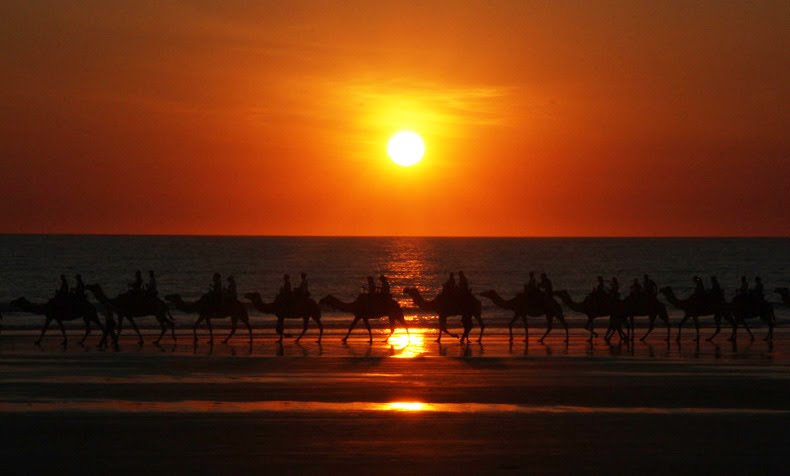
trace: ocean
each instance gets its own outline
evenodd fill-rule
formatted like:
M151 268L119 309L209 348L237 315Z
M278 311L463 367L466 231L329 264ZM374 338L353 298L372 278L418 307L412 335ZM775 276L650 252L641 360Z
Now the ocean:
M72 282L74 274L81 273L86 283L100 283L110 296L123 291L136 270L155 270L161 295L179 293L187 299L196 299L208 289L213 272L235 276L240 294L259 291L267 301L273 299L286 272L296 285L300 272L308 273L311 296L317 299L329 294L351 301L362 290L367 275L388 275L396 298L406 307L407 316L430 328L433 317L419 313L401 290L407 286L417 286L429 297L438 292L449 272L464 270L475 293L494 288L507 298L521 290L530 271L547 272L556 290L565 289L578 301L592 288L598 275L618 278L625 293L633 279L647 273L661 286L672 286L680 297L692 292L692 276L717 276L729 297L734 294L740 275L746 275L752 284L754 276L762 276L769 301L780 301L773 288L790 285L790 238L434 238L412 237L244 237L188 236L4 235L0 237L0 302L6 329L39 327L42 319L8 312L7 302L22 295L33 301L43 301L54 295L61 272ZM494 308L489 300L481 298L485 322L493 329L505 326L510 313ZM349 316L324 309L325 322L330 329L347 327ZM252 320L257 332L273 327L273 316L264 317L252 310ZM570 325L582 322L582 315L566 312ZM779 323L788 318L787 311L777 304ZM153 318L138 319L143 327L157 326ZM681 315L667 304L673 320ZM180 325L192 324L190 319L177 319Z

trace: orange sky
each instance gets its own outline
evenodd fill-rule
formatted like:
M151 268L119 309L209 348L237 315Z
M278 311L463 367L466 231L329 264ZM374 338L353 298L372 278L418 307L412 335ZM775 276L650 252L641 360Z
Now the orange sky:
M399 2L195 2L9 2L0 3L0 159L3 199L0 203L0 232L333 235L516 235L531 236L790 235L790 2ZM428 147L424 160L412 169L395 166L386 156L386 138L403 127L421 133Z

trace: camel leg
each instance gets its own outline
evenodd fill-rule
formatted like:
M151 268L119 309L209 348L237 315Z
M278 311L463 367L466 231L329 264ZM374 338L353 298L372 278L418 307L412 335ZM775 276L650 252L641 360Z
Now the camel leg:
M695 327L696 332L696 336L694 340L698 342L700 340L700 336L699 327L698 317L696 315L692 317Z
M383 342L388 343L391 337L394 333L396 324L394 320L390 320L390 332Z
M233 317L231 319L231 329L229 335L223 340L223 344L227 343L231 338L235 335L237 327L237 318Z
M211 322L211 318L207 317L206 319L206 323L209 331L209 343L213 345L213 327Z
M158 345L165 334L167 330L166 324L164 322L160 321L160 327L161 331L158 337L153 343L156 345Z
M355 316L351 323L346 335L342 339L342 343L346 343L352 331L357 324L361 317Z
M85 321L85 333L83 337L79 342L80 345L83 345L85 341L89 335L91 331L91 321L87 319Z
M667 331L666 341L669 343L671 339L671 325L668 316L661 317L664 321L666 325Z
M193 329L194 341L196 342L198 341L197 330L199 325L205 318L204 316L200 315L193 325Z
M469 315L463 315L461 321L462 319L462 324L464 331L462 335L461 342L469 342L469 335L471 331L473 326L472 321L472 317Z
M567 323L564 318L565 317L558 317L558 318L563 326L565 331L565 343L567 344L569 341L569 329Z
M252 327L250 323L248 318L243 318L242 320L246 327L248 332L250 350L253 342L253 336Z
M529 331L528 319L526 315L525 314L522 318L523 323L525 331L525 337L524 342L528 343Z
M116 334L118 338L120 338L123 327L123 315L121 315L119 314L117 329L117 333Z
M764 339L766 341L771 341L773 337L774 323L771 321L769 321L768 324L769 328L768 333Z
M143 336L142 335L134 320L131 316L127 316L127 318L138 337L139 341L139 343L141 346L144 342Z
M300 340L307 331L309 326L309 316L307 316L303 318L303 328L301 332L297 338L296 337L295 342L299 342Z
M364 317L363 322L369 334L369 344L372 344L373 342L372 332L370 324L368 319Z
M319 336L317 342L318 343L320 343L322 338L323 332L323 326L319 317L317 316L313 316L313 319L316 323L319 329Z
M594 337L596 337L596 334L594 330L594 321L592 317L588 316L588 320L586 325L585 328L589 330L590 334L590 335L587 341L592 342Z
M652 331L653 331L655 323L655 316L650 316L648 329L644 336L639 340L641 341L645 341Z
M57 323L61 331L63 338L62 344L64 347L67 343L67 337L65 332L65 328L62 321L60 320L56 320Z
M478 323L480 327L480 334L478 340L478 342L482 342L483 332L484 334L485 325L480 314L477 314L474 316Z
M718 315L715 315L714 318L715 328L714 332L710 337L705 340L709 342L713 341L716 336L720 333L722 316Z
M47 331L52 319L50 318L46 318L39 337L35 342L36 345L39 345L44 336Z
M681 337L682 327L688 319L690 317L686 314L685 313L683 317L678 325L678 335L676 340L680 343Z
M514 315L510 322L509 323L509 341L513 342L513 326L519 316L515 313Z
M549 334L551 331L553 327L553 318L551 317L547 317L547 328L545 332L542 336L538 341L539 343L543 343L545 339Z

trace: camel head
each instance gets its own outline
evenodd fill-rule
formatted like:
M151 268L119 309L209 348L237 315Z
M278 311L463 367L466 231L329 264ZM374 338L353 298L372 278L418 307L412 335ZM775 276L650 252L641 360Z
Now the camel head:
M499 297L497 292L496 291L492 289L493 290L489 290L479 293L480 296L485 297L489 299L495 299Z
M85 289L91 292L95 295L98 294L102 294L102 289L100 285L98 284L87 284L86 286L85 284Z
M256 292L249 292L244 294L244 298L251 301L258 300L262 299L260 293Z
M169 294L164 296L164 299L169 302L178 303L176 302L181 302L182 300L181 296L178 294Z

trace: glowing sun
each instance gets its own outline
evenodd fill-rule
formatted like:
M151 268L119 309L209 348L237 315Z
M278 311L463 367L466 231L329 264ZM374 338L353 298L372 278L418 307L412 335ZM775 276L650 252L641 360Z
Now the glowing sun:
M403 166L410 166L419 162L423 157L425 150L425 145L422 139L417 133L410 131L400 131L393 135L390 139L387 146L387 151L389 156L394 163Z

